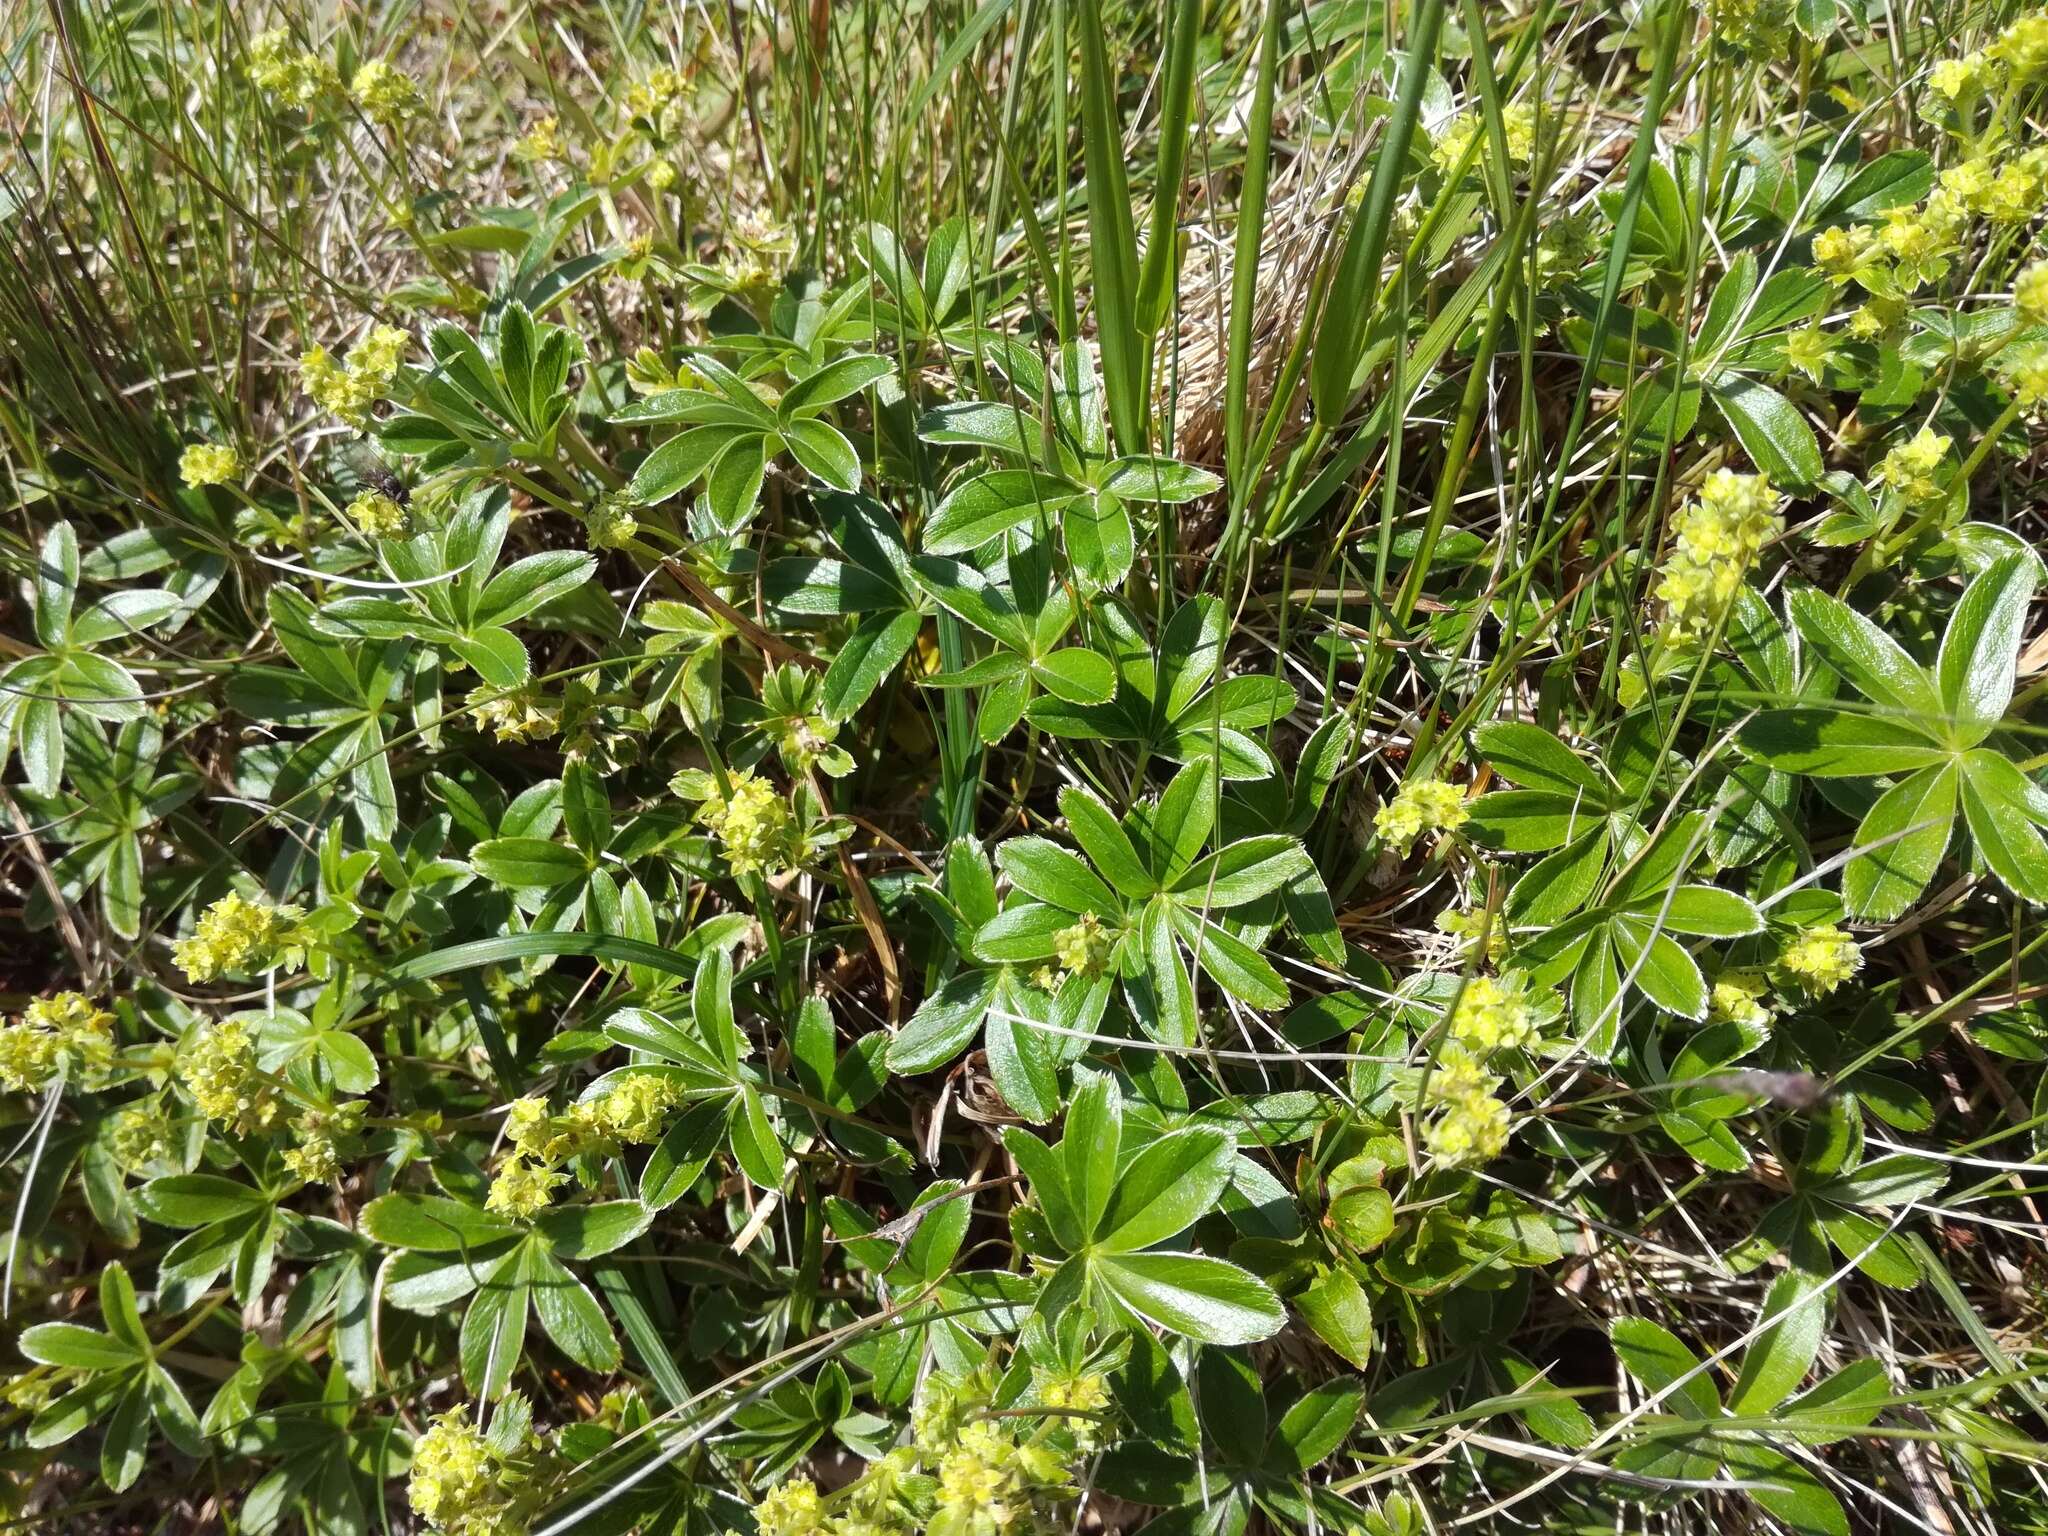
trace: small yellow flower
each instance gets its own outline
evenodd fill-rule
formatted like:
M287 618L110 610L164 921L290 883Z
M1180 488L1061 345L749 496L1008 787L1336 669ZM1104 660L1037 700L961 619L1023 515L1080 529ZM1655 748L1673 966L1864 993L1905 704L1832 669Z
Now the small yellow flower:
M1441 780L1425 778L1405 782L1392 800L1382 805L1375 816L1375 831L1395 851L1405 856L1421 836L1428 832L1451 832L1462 826L1469 816L1461 787Z
M623 549L629 547L638 535L640 525L634 512L634 502L628 492L622 490L604 493L594 502L584 517L587 541L592 549Z
M1910 506L1924 506L1941 500L1947 493L1942 471L1952 444L1951 438L1923 427L1913 438L1891 449L1879 464L1876 474L1878 480L1893 490L1901 500Z
M2048 73L2048 11L2037 11L2014 20L1985 51L1987 55L2005 65L2015 81L2023 82Z
M521 1536L527 1525L505 1483L505 1461L501 1453L469 1422L467 1407L458 1407L436 1418L414 1444L408 1480L408 1499L413 1511L444 1536Z
M1803 930L1779 957L1778 968L1795 984L1813 996L1826 996L1856 975L1861 967L1861 952L1855 941L1833 924Z
M1053 937L1055 955L1063 972L1092 978L1101 975L1107 967L1116 936L1106 929L1096 913L1082 913L1078 922L1056 933Z
M1449 1100L1439 1115L1427 1127L1424 1138L1431 1153L1442 1163L1454 1167L1478 1165L1498 1157L1505 1148L1511 1126L1507 1106L1492 1094L1475 1090L1462 1093Z
M798 1476L787 1479L765 1493L753 1510L758 1536L819 1536L827 1527L821 1499L813 1482L807 1477Z
M1928 76L1930 87L1952 105L1976 93L1983 88L1990 67L1983 52L1974 52L1960 57L1941 60L1932 67Z
M517 143L514 152L520 158L538 166L551 162L558 162L567 160L567 150L560 134L559 117L549 114L536 119Z
M368 538L400 538L406 535L410 526L409 510L387 494L373 490L365 490L352 499L345 510L348 520Z
M749 771L730 777L730 793L722 797L715 794L700 809L697 816L719 840L734 876L758 873L774 876L793 866L799 858L795 821L788 800L772 783Z
M1480 1058L1497 1050L1523 1049L1535 1042L1538 1033L1533 1021L1524 979L1514 974L1497 979L1484 976L1471 976L1464 984L1448 1021L1449 1036Z
M116 1163L129 1172L143 1174L172 1155L174 1127L160 1097L154 1096L121 1109L114 1117L110 1129L110 1149Z
M239 477L242 467L238 451L231 445L208 443L194 443L187 446L180 455L179 468L184 484L189 487L199 488L230 483Z
M489 730L498 742L527 742L553 737L559 728L559 711L544 702L536 689L529 688L505 692L485 685L470 692L465 701L465 707L479 730Z
M1481 909L1462 911L1447 908L1435 919L1438 930L1458 942L1461 952L1478 943L1483 929L1485 936L1485 952L1480 958L1484 964L1497 966L1506 955L1508 944L1506 919L1496 913L1489 922L1487 913Z
M2014 292L2015 306L2025 322L2036 325L2048 324L2048 259L2032 263L2022 270L2015 281Z
M233 892L213 904L201 917L192 936L174 944L174 958L191 981L203 983L229 971L257 974L273 968L303 948L304 938L299 926L305 911L294 905L273 906L262 902L252 902Z
M1764 476L1739 474L1723 469L1714 471L1678 520L1676 544L1666 563L1655 595L1665 604L1670 635L1681 643L1696 644L1711 634L1724 617L1766 542L1783 530L1776 510L1779 499Z
M201 1029L178 1054L176 1073L202 1115L244 1135L270 1128L281 1115L276 1087L258 1073L256 1041L243 1021L231 1018Z
M1709 1022L1728 1022L1751 1027L1759 1027L1769 1024L1771 1015L1763 1000L1766 989L1766 979L1755 971L1729 970L1717 977L1710 990Z
M339 92L339 74L328 60L294 47L287 32L275 28L252 37L247 73L252 83L281 104L301 108L312 108L324 97Z
M320 346L311 347L300 357L299 368L302 390L319 405L360 431L367 426L369 408L386 395L402 360L409 339L405 332L395 327L379 324L352 351L345 366Z
M96 1006L85 994L69 991L32 1001L17 1021L0 1028L0 1086L15 1092L36 1092L60 1077L96 1088L113 1065L113 1014Z
M386 128L394 128L422 111L424 103L419 87L411 78L383 60L372 60L360 66L351 83L351 94L357 104L372 121Z
M2048 403L2048 341L2033 341L2006 349L1999 354L1995 366L2000 376L2022 406L2035 411Z
M548 1208L554 1189L565 1181L566 1176L553 1168L520 1155L506 1158L494 1176L485 1203L488 1210L528 1220Z

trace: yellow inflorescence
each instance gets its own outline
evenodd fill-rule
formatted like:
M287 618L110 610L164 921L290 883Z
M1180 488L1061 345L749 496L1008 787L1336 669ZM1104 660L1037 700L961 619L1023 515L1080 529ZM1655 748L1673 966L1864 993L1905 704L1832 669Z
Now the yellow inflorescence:
M1453 172L1476 140L1480 142L1482 156L1486 148L1484 121L1475 113L1464 112L1452 117L1433 141L1432 158L1438 169L1445 174ZM1536 137L1536 114L1532 103L1513 103L1502 111L1502 129L1509 160L1514 166L1526 166L1533 157Z
M1763 1000L1767 987L1765 977L1753 971L1733 970L1723 972L1713 983L1710 993L1708 1018L1712 1022L1728 1022L1746 1026L1764 1026L1770 1022L1771 1014Z
M174 1127L160 1097L153 1096L125 1107L115 1114L110 1126L109 1148L116 1163L131 1173L144 1173L172 1154Z
M2015 306L2026 323L2040 325L2048 324L2048 259L2031 263L2019 273L2014 285L2014 298Z
M535 165L564 161L567 157L567 148L561 136L559 118L551 114L536 119L517 143L514 152L518 157Z
M1762 57L1781 53L1790 39L1793 15L1792 0L1707 0L1706 14L1715 38L1728 47L1751 57Z
M758 1536L815 1536L826 1529L827 1522L820 1495L809 1477L796 1476L785 1481L765 1493L753 1510Z
M1392 800L1382 805L1375 816L1375 829L1380 837L1398 852L1405 855L1425 832L1452 832L1464 824L1469 814L1461 787L1444 781L1426 778L1405 782Z
M525 1219L545 1209L565 1178L560 1166L580 1156L614 1154L621 1144L647 1145L661 1138L667 1115L680 1100L679 1090L667 1078L651 1072L632 1072L613 1079L605 1092L574 1105L562 1115L551 1114L542 1098L522 1097L508 1106L506 1134L512 1149L495 1174L487 1200L487 1208Z
M395 327L379 324L350 353L345 365L334 359L324 347L316 346L301 355L299 367L302 390L319 405L359 431L367 426L369 409L388 392L409 342L405 332Z
M1705 638L1721 622L1765 543L1783 528L1776 509L1778 499L1764 476L1715 470L1678 520L1676 545L1663 570L1656 596L1665 604L1670 635L1689 644Z
M459 1407L436 1418L414 1444L408 1483L408 1497L412 1510L445 1536L520 1536L527 1523L517 1515L514 1498L505 1490L503 1457L469 1421L467 1408Z
M639 525L630 494L624 491L606 492L593 503L584 518L587 542L594 549L622 549L628 547L638 535Z
M1428 1125L1424 1138L1432 1155L1449 1166L1474 1166L1498 1157L1506 1146L1511 1122L1506 1104L1490 1093L1482 1090L1469 1089L1443 1101L1443 1109Z
M2035 411L2048 402L2048 341L2031 341L2006 349L1999 354L1996 364L1999 375L2022 407Z
M1891 449L1879 464L1876 472L1878 480L1889 487L1909 506L1923 506L1940 500L1947 492L1941 472L1945 465L1953 441L1947 436L1923 427L1913 438Z
M424 104L418 84L384 60L373 60L361 65L351 83L351 94L356 103L371 120L386 128L394 128L420 112Z
M559 728L559 711L542 700L536 689L521 689L507 692L485 686L472 690L464 704L479 730L488 730L498 742L527 742L553 737Z
M729 794L706 799L697 816L718 839L734 876L757 873L773 876L796 864L798 857L794 816L786 797L769 781L751 772L731 776Z
M257 35L250 41L248 74L252 84L284 105L306 109L318 104L322 97L339 92L339 75L332 64L318 55L295 48L287 32L277 28Z
M238 451L231 445L208 443L195 443L187 446L180 455L179 467L182 480L187 487L197 488L230 483L239 477L242 466Z
M227 1019L201 1030L177 1057L177 1074L203 1116L245 1134L270 1128L281 1115L276 1087L258 1073L256 1041L241 1019Z
M0 1087L19 1092L34 1092L60 1077L97 1087L113 1065L113 1014L96 1006L85 994L69 991L32 1001L17 1020L0 1028Z
M293 905L276 906L248 900L233 892L215 902L201 917L192 936L174 944L174 959L192 982L204 983L228 972L255 974L271 969L303 947L304 939L300 924L304 910Z
M1449 1020L1449 1035L1481 1058L1496 1050L1525 1048L1536 1040L1537 1034L1523 979L1516 974L1497 979L1485 976L1471 976L1462 988Z
M1106 968L1115 942L1115 935L1106 929L1097 915L1091 912L1082 914L1078 922L1053 934L1055 959L1066 974L1078 974L1091 978L1101 975Z
M1826 996L1856 975L1861 968L1861 952L1855 941L1833 924L1803 930L1778 958L1778 967L1792 983L1814 996Z
M410 515L407 508L385 493L367 489L352 499L345 510L348 520L368 538L399 538L406 536L410 526Z

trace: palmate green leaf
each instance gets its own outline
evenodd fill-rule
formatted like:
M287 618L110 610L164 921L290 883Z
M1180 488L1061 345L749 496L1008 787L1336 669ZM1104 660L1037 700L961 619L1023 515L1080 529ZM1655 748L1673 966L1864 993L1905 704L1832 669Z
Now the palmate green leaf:
M364 1207L360 1219L362 1230L375 1241L386 1246L428 1253L456 1253L512 1235L516 1230L509 1222L479 1208L444 1196L400 1193L377 1197Z
M1011 838L996 848L996 866L1026 895L1071 913L1094 913L1107 920L1119 917L1124 905L1105 883L1075 855L1047 839L1034 836Z
M1197 862L1174 885L1175 894L1200 909L1222 909L1244 905L1275 890L1315 868L1297 840L1277 833L1241 839Z
M1740 375L1726 374L1712 382L1710 395L1756 467L1775 484L1804 489L1818 482L1824 468L1817 440L1803 413L1786 397L1766 385Z
M1699 1359L1669 1331L1647 1319L1636 1317L1617 1318L1609 1331L1613 1346L1624 1366L1642 1385L1661 1396L1661 1407L1668 1412L1694 1418L1712 1418L1720 1413L1720 1401L1709 1375L1701 1369Z
M528 1276L532 1250L529 1244L519 1243L486 1272L463 1318L459 1335L459 1357L463 1379L472 1394L489 1402L503 1396L522 1357L529 1306Z
M1146 899L1157 889L1157 883L1121 823L1093 790L1071 785L1061 790L1058 802L1073 835L1095 867L1125 898Z
M628 488L631 498L640 505L654 505L669 499L700 480L717 458L737 441L755 431L749 427L724 424L708 424L691 428L657 446L636 470Z
M1285 1009L1291 1000L1288 988L1276 969L1259 952L1217 923L1176 902L1168 908L1173 927L1193 950L1204 972L1234 997L1252 1007L1267 1010Z
M1603 808L1609 791L1599 776L1554 734L1528 723L1513 721L1492 721L1476 730L1473 738L1480 754L1497 772L1518 786L1579 798L1588 798Z
M1042 993L1015 980L1013 972L1000 973L997 989L984 1021L984 1046L990 1074L1005 1101L1024 1118L1036 1124L1051 1120L1060 1110L1060 1094L1048 1037L1035 1026L1046 1013Z
M1103 1214L1090 1242L1099 1253L1128 1253L1150 1248L1177 1235L1214 1207L1230 1179L1235 1148L1231 1137L1220 1129L1196 1127L1176 1131L1152 1141L1119 1168ZM1074 1187L1070 1156L1069 1184Z
M785 422L781 430L782 445L810 475L827 486L850 493L858 490L861 480L861 467L858 453L844 434L828 423L810 418Z
M534 1310L549 1338L574 1361L591 1371L610 1372L619 1366L620 1354L616 1336L602 1309L589 1290L556 1259L540 1249L528 1249L528 1286Z
M1882 793L1855 833L1858 847L1868 849L1852 858L1843 872L1843 897L1851 914L1876 921L1896 918L1926 888L1951 840L1961 774L1953 760L1911 774Z
M892 1072L910 1074L929 1071L954 1059L973 1040L994 997L997 978L992 971L970 970L957 974L929 996L889 1044L887 1060Z
M894 371L894 366L888 359L870 355L855 355L839 359L805 376L784 393L778 409L784 425L855 395Z
M1087 1262L1093 1284L1140 1319L1202 1343L1225 1345L1254 1343L1277 1332L1287 1319L1284 1305L1264 1281L1229 1262L1212 1256L1182 1253L1131 1253L1091 1257Z
M1015 406L980 400L943 403L920 415L917 424L918 437L929 443L980 447L1019 458L1028 458L1043 439L1043 426L1035 417Z
M1803 639L1832 667L1878 707L1895 715L1901 724L1931 726L1943 712L1933 679L1882 629L1847 604L1812 588L1797 588L1788 597L1788 610Z
M1123 1108L1120 1088L1112 1075L1078 1068L1060 1147L1068 1197L1074 1204L1077 1230L1098 1241L1107 1228L1104 1219L1127 1182L1119 1176L1118 1160L1123 1130Z
M1043 515L1049 518L1075 497L1075 489L1053 475L1026 469L996 469L961 483L941 501L924 529L923 546L928 553L941 556L961 554L981 547L1012 528L1028 524Z
M1047 693L1066 702L1085 705L1106 703L1115 696L1117 681L1115 669L1107 658L1092 650L1068 646L1038 657L1029 663L1029 675Z
M1949 759L1951 751L1905 721L1820 707L1762 711L1743 727L1738 738L1744 751L1775 768L1815 777L1875 777L1935 766Z
M1977 746L2004 715L2013 695L2016 655L2040 569L2037 559L2016 553L1994 563L1973 580L1951 615L1935 664L1935 682L1960 746Z
M1827 1330L1826 1300L1820 1278L1792 1268L1775 1280L1764 1302L1763 1317L1770 1325L1751 1342L1743 1358L1738 1378L1728 1397L1728 1411L1739 1416L1758 1416L1775 1408L1797 1388L1814 1361Z
M1984 861L2005 885L2026 901L2048 904L2048 846L2030 816L2024 791L2014 782L2023 778L2018 769L1997 755L1978 749L1964 758L1961 791L1962 807L1971 838Z
M899 666L915 641L924 619L913 610L873 613L863 620L832 660L824 679L823 700L828 717L836 721L848 721L894 668Z
M18 1337L18 1347L30 1361L62 1368L90 1371L118 1370L133 1365L144 1357L131 1345L100 1331L64 1322L51 1322L28 1327Z

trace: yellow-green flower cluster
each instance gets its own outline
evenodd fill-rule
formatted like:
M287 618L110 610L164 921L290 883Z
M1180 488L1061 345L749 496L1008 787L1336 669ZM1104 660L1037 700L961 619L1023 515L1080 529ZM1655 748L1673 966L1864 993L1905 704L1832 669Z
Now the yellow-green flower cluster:
M1720 468L1712 473L1679 518L1675 548L1664 566L1655 596L1666 606L1668 634L1683 643L1698 642L1713 632L1727 612L1766 541L1781 531L1776 495L1764 476L1740 474Z
M2048 74L2048 11L2036 11L2015 19L1984 52L2005 67L2015 82L2025 83Z
M365 1104L358 1099L330 1109L307 1110L291 1126L295 1144L283 1154L283 1161L289 1172L306 1183L339 1184L343 1170L343 1157L363 1128Z
M280 1116L280 1104L275 1085L258 1073L256 1042L243 1020L230 1018L200 1030L177 1055L177 1075L203 1116L244 1135L270 1128Z
M410 526L410 512L394 498L378 490L363 490L351 500L346 509L347 519L367 538L400 538L406 536Z
M1393 798L1381 806L1375 815L1375 831L1399 854L1406 855L1424 833L1454 831L1465 823L1469 814L1462 789L1454 784L1428 777L1405 782Z
M1483 119L1475 112L1460 112L1446 122L1433 141L1432 159L1438 170L1447 175L1452 174L1477 139L1482 157L1487 147ZM1519 102L1508 105L1502 112L1502 129L1509 160L1514 167L1526 166L1533 157L1536 137L1536 116L1533 104Z
M536 119L515 145L514 153L521 159L535 165L567 160L567 149L560 133L559 117L549 114Z
M173 1150L173 1124L160 1096L152 1096L122 1108L113 1118L109 1130L109 1149L116 1163L129 1172L144 1173L170 1158Z
M770 217L741 211L725 230L725 248L717 268L728 284L743 293L757 293L780 281L784 268L796 249L796 237L793 228Z
M529 742L553 737L559 727L559 711L544 702L537 690L530 688L506 691L484 686L471 691L465 701L466 709L479 730L488 730L498 742Z
M414 1444L408 1483L408 1497L412 1510L444 1536L520 1536L528 1527L515 1492L506 1487L504 1455L469 1422L467 1408L459 1407L436 1418Z
M286 106L309 108L339 90L339 76L332 63L312 53L296 48L284 29L272 29L251 38L247 74L256 87Z
M385 60L373 60L362 64L351 81L351 95L360 109L374 122L387 129L395 128L421 111L424 101L417 83Z
M516 1100L508 1107L506 1133L512 1149L494 1176L486 1203L489 1209L524 1219L548 1207L555 1190L566 1180L560 1166L580 1156L611 1154L622 1144L646 1145L660 1139L668 1112L679 1102L679 1091L668 1078L649 1072L629 1072L613 1080L603 1093L573 1105L562 1115L551 1114L544 1100L529 1096Z
M0 1028L0 1087L17 1092L35 1092L60 1077L91 1087L100 1084L112 1066L114 1046L112 1030L114 1016L77 991L66 991L32 1001L17 1020Z
M728 795L713 794L698 811L698 818L718 839L734 876L753 874L776 875L798 863L800 856L795 818L787 798L772 783L751 772L731 776Z
M1758 972L1738 969L1722 972L1711 985L1709 1003L1709 1022L1734 1024L1751 1027L1760 1027L1770 1024L1771 1011L1764 1001L1767 986L1765 977Z
M1750 57L1763 57L1781 54L1790 40L1793 10L1792 0L1707 0L1706 15L1715 39L1727 47Z
M1830 924L1804 929L1778 956L1777 968L1789 983L1816 997L1826 996L1855 977L1861 967L1861 952L1855 941L1838 927Z
M1433 1114L1424 1129L1424 1141L1434 1156L1449 1166L1473 1166L1493 1159L1505 1149L1510 1123L1507 1106L1493 1093L1501 1078L1489 1069L1488 1061L1496 1052L1526 1050L1535 1045L1540 1036L1525 976L1512 971L1497 979L1481 975L1467 977L1446 1020L1447 1043L1440 1050L1426 1085Z
M2048 325L2048 260L2040 260L2030 264L2019 273L2014 285L2014 303L2023 321L2035 325Z
M1477 974L1467 979L1455 1002L1447 1026L1451 1037L1480 1060L1497 1050L1526 1049L1539 1037L1528 996L1526 979L1516 972L1498 979Z
M230 483L240 476L242 466L238 452L232 445L209 443L192 443L181 452L179 464L181 477L185 485L193 489Z
M2030 341L2002 349L1996 359L1995 366L2000 377L2022 407L2037 412L2044 405L2048 405L2048 341Z
M1881 461L1876 472L1877 479L1892 490L1900 501L1911 507L1921 507L1940 501L1946 494L1945 477L1940 473L1946 463L1952 439L1923 427L1913 438L1891 449Z
M250 901L233 891L211 905L201 917L192 936L174 944L174 959L193 983L206 983L227 972L259 974L300 956L306 939L301 924L305 911L294 905L277 906Z
M1818 322L1787 332L1784 339L1786 365L1818 385L1835 359L1838 343Z
M672 139L680 132L691 91L690 82L677 70L667 65L656 68L642 81L628 87L624 97L628 115L644 122L656 137L663 140Z
M1442 1052L1429 1081L1429 1097L1436 1112L1424 1128L1424 1144L1438 1161L1450 1167L1477 1166L1498 1157L1505 1148L1511 1126L1507 1105L1492 1092L1501 1079L1486 1070L1481 1060L1453 1045Z
M389 391L408 344L407 334L396 327L378 324L350 352L345 365L335 360L324 347L314 346L300 357L299 370L302 389L316 403L359 431L367 426L369 409Z
M1055 933L1053 937L1054 955L1062 972L1067 975L1080 975L1091 979L1101 975L1107 967L1115 942L1115 935L1106 928L1096 913L1083 913L1076 923Z
M786 1480L763 1495L753 1510L758 1536L811 1536L826 1529L827 1521L822 1500L811 1478L798 1476Z
M1041 1371L1035 1374L1034 1395L1039 1406L1062 1413L1078 1450L1085 1455L1097 1450L1107 1435L1101 1418L1088 1416L1102 1414L1109 1408L1109 1395L1106 1383L1101 1373L1057 1374Z
M594 549L622 549L628 547L638 535L639 527L632 498L628 492L621 490L606 493L597 498L584 517L587 543Z

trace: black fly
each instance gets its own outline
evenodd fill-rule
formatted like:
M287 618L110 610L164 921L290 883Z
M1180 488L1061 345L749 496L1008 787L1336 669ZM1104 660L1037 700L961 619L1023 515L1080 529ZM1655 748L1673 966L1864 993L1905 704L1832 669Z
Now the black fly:
M348 466L365 486L385 496L402 508L410 506L410 487L378 454L365 438L344 445L344 455Z

